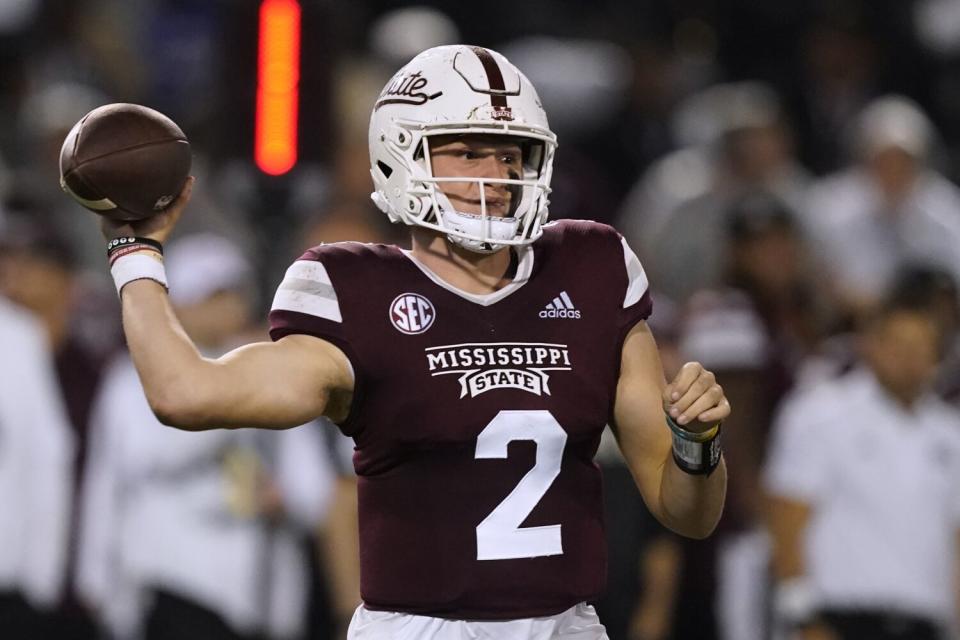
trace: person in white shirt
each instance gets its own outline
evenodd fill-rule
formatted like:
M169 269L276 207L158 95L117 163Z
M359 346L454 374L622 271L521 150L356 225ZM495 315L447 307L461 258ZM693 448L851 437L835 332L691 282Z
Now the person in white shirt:
M863 364L837 379L826 380L796 393L781 407L763 480L769 499L769 524L774 543L773 566L778 583L773 604L781 627L793 627L803 639L925 640L944 637L941 633L955 620L960 596L956 575L960 521L960 414L930 391L947 340L936 293L920 287L895 286L861 332Z
M826 283L841 306L848 312L856 314L876 303L890 285L897 270L912 262L925 261L947 270L960 280L960 253L956 249L960 242L960 189L935 169L932 159L936 137L933 125L917 104L901 96L891 95L876 100L864 109L851 136L857 162L844 170L819 180L810 189L801 219L821 267L832 277Z
M9 640L32 640L43 637L45 615L58 604L63 588L71 507L73 439L57 386L51 354L43 326L33 317L0 295L0 400L0 499L5 513L0 520L0 635Z
M198 434L172 430L160 424L150 409L132 362L124 355L108 371L93 414L88 477L84 491L78 588L113 637L152 640L245 640L251 638L295 638L303 635L306 619L309 562L302 541L323 519L333 489L334 474L319 424L286 431L214 430ZM221 237L204 234L183 238L167 250L168 274L178 283L174 301L184 325L201 349L213 354L244 339L249 327L249 267L236 248Z
M681 304L698 290L721 285L725 264L730 258L725 232L731 212L746 196L759 191L771 194L793 210L800 205L811 180L794 155L790 129L775 91L763 84L751 81L717 85L691 97L678 108L675 123L678 138L688 143L685 147L666 155L647 170L628 196L619 214L623 233L638 249L654 282Z

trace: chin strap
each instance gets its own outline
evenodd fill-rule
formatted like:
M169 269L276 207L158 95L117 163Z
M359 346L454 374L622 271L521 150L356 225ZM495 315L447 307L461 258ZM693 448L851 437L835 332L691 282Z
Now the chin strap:
M450 242L475 252L484 253L493 253L507 245L496 242L511 240L516 236L519 220L515 218L485 217L478 215L445 210L440 213L443 219L443 225L452 230L476 236L482 235L483 227L489 225L489 241L463 238L452 234L447 236Z

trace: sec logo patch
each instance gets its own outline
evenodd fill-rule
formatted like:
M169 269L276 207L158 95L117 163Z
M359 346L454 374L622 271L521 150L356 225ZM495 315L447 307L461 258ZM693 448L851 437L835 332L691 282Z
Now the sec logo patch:
M413 335L420 334L428 330L436 318L436 312L432 303L422 295L411 293L405 293L396 297L391 304L389 313L391 322L396 329L404 334Z

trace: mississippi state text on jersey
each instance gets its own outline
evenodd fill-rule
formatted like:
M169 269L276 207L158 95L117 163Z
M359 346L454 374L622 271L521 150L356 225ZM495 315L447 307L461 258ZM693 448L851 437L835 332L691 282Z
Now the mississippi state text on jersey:
M593 460L604 425L611 419L623 341L631 326L650 315L651 305L645 273L635 255L612 228L592 222L562 221L547 225L539 241L521 249L515 278L507 287L488 295L471 295L446 285L408 253L393 246L341 243L313 248L290 267L276 294L270 317L273 340L295 333L318 336L339 346L351 361L356 381L351 413L341 428L356 441L354 464L358 475L362 597L367 608L450 618L495 620L553 615L601 593L606 573L601 476Z

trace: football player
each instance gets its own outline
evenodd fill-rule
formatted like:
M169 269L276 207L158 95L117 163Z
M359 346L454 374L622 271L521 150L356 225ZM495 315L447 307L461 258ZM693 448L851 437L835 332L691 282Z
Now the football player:
M601 479L593 460L603 428L610 423L648 507L664 525L684 535L703 538L713 530L723 506L726 476L719 445L719 427L731 409L713 374L690 362L667 384L646 319L652 310L648 282L638 258L613 228L588 221L545 222L556 141L535 90L525 76L501 55L488 49L460 45L433 48L418 55L392 78L373 107L369 135L374 202L391 220L410 226L412 248L346 242L315 247L291 265L277 291L270 316L273 342L248 345L216 360L202 358L182 331L167 298L160 249L190 198L192 180L169 211L130 227L108 226L112 271L120 294L127 340L152 408L164 423L187 430L242 427L286 428L326 415L355 440L363 601L350 626L350 638L607 638L589 602L605 582Z

